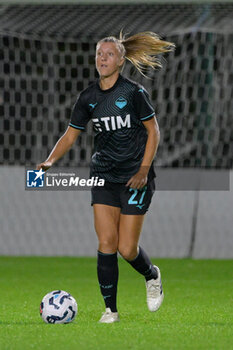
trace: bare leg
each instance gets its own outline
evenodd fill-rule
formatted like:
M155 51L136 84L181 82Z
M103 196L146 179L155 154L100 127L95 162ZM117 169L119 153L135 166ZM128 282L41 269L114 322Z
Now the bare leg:
M99 204L93 204L94 214L94 220L95 228L97 235L99 243L99 249L102 253L111 254L117 252L118 242L118 231L120 215L120 208L107 205Z
M143 223L144 219L144 215L127 215L122 214L120 215L119 230L119 238L118 249L123 258L127 260L131 260L135 259L138 254L138 244Z

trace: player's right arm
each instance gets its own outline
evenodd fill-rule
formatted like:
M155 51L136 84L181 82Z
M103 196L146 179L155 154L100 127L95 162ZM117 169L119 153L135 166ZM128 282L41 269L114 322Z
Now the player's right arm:
M72 146L81 132L81 130L68 126L67 130L66 131L60 138L49 155L47 159L43 162L37 165L37 170L41 169L45 171L49 169L52 165L66 153Z

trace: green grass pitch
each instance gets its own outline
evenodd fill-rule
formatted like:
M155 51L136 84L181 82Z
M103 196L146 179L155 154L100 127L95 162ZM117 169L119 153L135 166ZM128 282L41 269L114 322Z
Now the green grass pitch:
M99 324L98 321L104 308L97 281L96 272L96 258L31 258L0 257L0 350L33 349L45 350L50 349L63 350L84 349L108 350L117 349L147 350L154 349L193 349L197 350L204 349L233 349L233 338L232 319L233 311L232 302L233 286L232 282L233 260L224 260L152 259L161 268L165 298L160 310L155 313L150 313L147 309L145 295L145 286L143 277L138 274L123 260L119 259L120 275L118 293L118 310L122 321L114 324ZM64 325L55 325L45 324L39 316L39 305L42 298L45 294L56 289L62 289L71 293L77 300L79 309L78 316L72 324Z

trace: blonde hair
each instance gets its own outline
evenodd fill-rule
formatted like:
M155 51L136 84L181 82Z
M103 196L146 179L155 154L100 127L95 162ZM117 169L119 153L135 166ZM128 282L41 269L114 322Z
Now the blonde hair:
M103 42L114 42L116 45L121 55L133 64L140 73L145 76L144 72L147 66L153 69L163 67L157 55L163 53L171 51L175 49L175 44L170 42L165 41L160 39L158 35L154 33L149 31L138 33L127 38L126 39L121 30L119 39L112 36L104 38L99 41L97 45Z

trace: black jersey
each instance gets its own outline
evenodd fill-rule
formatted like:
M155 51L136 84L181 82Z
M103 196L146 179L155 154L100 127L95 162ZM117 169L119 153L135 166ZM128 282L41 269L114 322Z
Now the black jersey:
M104 179L109 182L122 183L126 182L138 171L144 155L147 138L147 131L142 122L150 119L154 117L155 113L149 99L149 96L145 89L139 84L120 75L114 86L107 90L102 90L99 85L98 81L91 85L81 93L73 108L70 122L70 126L81 130L85 130L86 125L91 119L96 132L94 152L91 162L91 176L97 176ZM150 174L154 171L150 171Z

